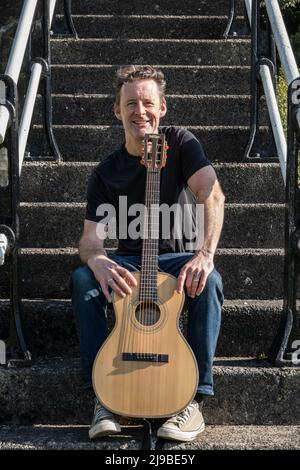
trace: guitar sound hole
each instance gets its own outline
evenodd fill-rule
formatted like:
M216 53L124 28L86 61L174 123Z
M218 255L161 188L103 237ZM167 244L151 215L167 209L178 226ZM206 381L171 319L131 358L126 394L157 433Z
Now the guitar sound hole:
M135 313L136 318L138 322L144 326L151 326L155 324L159 320L160 316L160 310L158 306L154 302L150 301L144 301L146 302L141 302L137 307Z

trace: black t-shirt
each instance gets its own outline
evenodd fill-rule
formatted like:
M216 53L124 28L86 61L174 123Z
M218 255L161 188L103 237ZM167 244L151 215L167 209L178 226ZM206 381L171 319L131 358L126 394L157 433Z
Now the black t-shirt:
M110 155L93 170L89 180L87 195L86 220L107 223L108 217L108 212L103 210L109 206L101 206L101 215L97 214L97 209L100 205L107 204L114 206L116 218L116 232L118 240L117 254L140 254L142 249L142 238L132 239L127 232L127 228L131 222L138 215L132 216L124 213L126 208L130 208L132 204L143 204L145 200L146 174L147 170L140 162L140 157L128 154L124 143L121 148ZM169 147L166 165L161 169L160 186L160 204L166 204L170 207L175 203L188 204L195 201L191 192L187 188L187 181L196 171L211 164L198 140L191 132L182 128L170 126L158 128L160 133L164 133ZM159 253L182 251L191 251L185 247L186 239L174 235L174 218L171 213L170 222L170 237L166 239L159 238ZM127 224L124 232L124 223ZM193 212L190 217L195 217Z

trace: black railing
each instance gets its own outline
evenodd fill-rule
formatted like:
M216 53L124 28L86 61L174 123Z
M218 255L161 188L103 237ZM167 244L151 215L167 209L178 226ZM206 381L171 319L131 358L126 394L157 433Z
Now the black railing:
M20 123L18 112L19 108L18 90L17 86L19 71L14 78L7 73L0 75L0 105L9 116L8 124L1 126L3 141L0 146L0 234L6 242L5 263L6 270L4 275L8 278L10 297L10 307L9 336L5 339L6 353L6 364L10 366L25 365L31 363L31 355L27 347L22 327L22 312L20 288L21 284L19 261L19 221L18 216L20 201L19 193L20 177L20 169L23 159L23 154L19 159ZM31 30L27 45L28 54L10 53L10 62L18 61L19 67L27 60L29 64L28 70L33 71L32 64L41 64L43 72L42 76L43 80L44 129L52 157L57 163L62 159L53 134L52 121L51 72L50 39L51 27L50 8L50 0L38 0L34 15L31 11ZM64 0L65 17L68 28L67 36L71 35L77 38L71 15L71 0ZM35 54L35 44L41 44L41 54ZM25 11L25 3L21 14L20 23ZM35 101L36 97L36 92L31 99ZM38 38L32 35L40 34Z
M249 162L257 160L261 162L265 161L269 162L278 160L273 158L275 151L274 142L269 122L269 130L268 134L269 138L266 143L264 135L262 123L263 107L265 107L265 101L263 100L264 92L261 80L260 71L260 66L264 64L268 66L273 82L273 86L276 86L276 75L277 71L276 52L273 36L272 36L268 18L262 17L259 1L253 0L251 11L251 99L250 122L250 133L249 140L244 155L244 161Z
M300 77L292 51L289 45L289 41L281 15L277 0L269 0L264 9L258 0L247 1L248 9L252 9L249 19L251 26L251 101L250 134L243 161L248 162L264 162L277 161L271 157L277 149L283 179L286 186L285 199L285 246L284 269L284 300L280 325L268 356L270 363L279 366L293 366L300 365L300 317L297 309L298 281L300 270L300 177L299 173L300 155ZM287 146L275 96L276 86L276 51L279 54L289 86L288 91ZM262 114L263 96L265 96L267 104L272 140L266 143L262 137L260 119ZM235 15L235 1L231 0L230 24L233 24L232 11Z
M284 277L284 303L281 321L278 332L271 349L270 358L277 365L289 365L291 366L300 365L300 317L297 303L300 268L300 174L299 170L300 156L300 76L291 82L288 89L288 115L287 158L286 197L285 216L285 254Z

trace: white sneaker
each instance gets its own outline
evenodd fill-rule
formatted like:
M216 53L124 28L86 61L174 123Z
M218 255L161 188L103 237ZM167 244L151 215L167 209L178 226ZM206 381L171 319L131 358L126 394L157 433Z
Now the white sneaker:
M175 416L170 418L159 428L157 432L157 436L164 439L183 441L191 441L195 439L198 435L204 431L205 425L202 413L199 408L198 401L192 400L190 404L181 412Z
M113 434L120 433L121 429L115 415L114 415L103 406L100 403L96 397L95 402L94 415L89 431L89 438L94 439Z

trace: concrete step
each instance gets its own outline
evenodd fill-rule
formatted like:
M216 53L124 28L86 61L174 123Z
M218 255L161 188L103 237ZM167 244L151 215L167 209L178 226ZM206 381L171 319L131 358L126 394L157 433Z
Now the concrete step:
M141 450L144 431L143 425L125 424L121 425L121 434L100 439L93 442L88 439L88 425L67 425L63 424L57 425L38 424L29 426L4 425L0 427L0 450L99 450L103 451L112 450L119 451L116 455L97 454L97 463L106 463L106 458L122 459L117 462L134 462L138 459L145 461L150 461L145 454L141 456L128 452ZM193 458L193 465L196 461L203 462L203 455L198 453L193 454L191 450L235 450L240 451L253 450L300 450L300 426L280 426L264 425L256 426L250 425L246 426L238 425L208 425L205 430L195 442L183 443L160 440L156 452L170 450L189 451L189 456ZM127 452L123 457L122 451ZM181 459L180 455L176 456ZM155 461L152 457L151 461Z
M223 277L225 295L226 299L283 299L283 284L282 286L284 253L283 249L218 249L215 258L215 265ZM80 263L77 250L70 248L62 248L60 249L22 249L20 255L22 266L22 297L27 298L69 298L69 281L71 273ZM0 271L0 298L8 298L8 289L7 263Z
M99 15L83 14L85 15L73 15L73 21L79 38L116 38L120 39L135 38L172 38L176 39L181 38L189 39L212 38L222 38L226 28L228 20L228 16L203 16L163 15L121 15L117 14ZM55 20L54 33L64 30L64 16L58 14ZM243 31L244 21L244 17L237 17L235 24L235 32L238 34Z
M122 126L101 126L65 125L63 126L54 126L54 134L60 149L64 161L98 161L102 158L108 155L121 145L124 140L124 132ZM243 158L244 154L250 135L248 126L187 126L201 142L210 160L214 162L241 162ZM29 140L28 148L32 156L37 156L50 154L47 146L44 132L42 126L34 126L31 134ZM269 139L269 132L267 126L261 129L261 154L263 155L267 150Z
M64 162L59 164L48 162L25 162L22 169L21 188L21 200L25 202L85 202L88 178L96 162ZM284 188L279 165L275 163L258 163L254 164L236 163L213 164L226 197L226 203L244 203L248 204L263 203L274 203L280 204L284 202Z
M222 312L222 326L217 347L216 356L266 357L276 335L282 313L282 301L260 301L246 299L248 300L225 300ZM28 347L34 358L59 356L68 357L79 357L79 342L74 323L71 300L51 300L47 301L37 300L24 300L22 301L23 317L23 325ZM9 321L9 300L0 300L0 324L1 338L8 337ZM185 334L187 322L187 312L183 311L181 317L180 326ZM108 318L111 329L113 325L114 314L110 306Z
M161 68L165 76L167 83L167 91L171 94L191 94L222 95L228 94L237 95L237 94L244 95L249 94L250 86L250 67L230 66L164 66L156 65ZM112 82L114 78L117 67L112 65L54 65L51 67L52 73L52 89L55 94L70 94L74 93L87 94L95 93L110 94L114 93Z
M85 203L54 203L22 203L20 213L20 242L22 247L45 248L59 248L77 246L83 227L83 222L85 215ZM219 244L219 248L282 248L284 244L284 204L225 204L225 223ZM116 240L107 240L107 246L116 246Z
M170 125L187 127L200 125L203 126L236 126L250 122L250 115L251 97L246 95L237 96L231 95L215 95L211 96L203 95L166 95L168 110L166 117L161 120L161 125ZM112 95L52 95L53 109L53 123L57 125L116 125L120 123L117 119L113 112L114 98ZM42 124L43 120L43 99L38 95L36 107L33 118L34 124ZM269 122L265 108L261 115L261 124L265 125Z
M115 64L141 64L145 63L166 65L170 64L175 65L249 65L250 61L250 41L247 39L209 40L169 39L171 40L151 39L129 39L125 40L111 39L52 39L51 44L52 64L57 64L61 63L70 64L112 64L112 57Z
M144 432L144 428L143 423L138 424L122 424L120 434L94 441L89 440L88 435L89 425L69 425L61 424L53 425L49 424L24 425L19 426L15 425L4 425L0 426L0 450L99 450L103 451L110 450L117 450L119 457L121 451L134 451L141 450ZM98 457L98 463L102 462L102 456Z
M179 0L157 0L151 3L146 0L133 0L127 2L116 0L101 0L101 4L98 0L89 0L88 9L86 4L80 0L72 0L72 14L103 14L113 15L117 14L122 15L132 14L139 15L178 15L178 11L183 15L215 15L216 13L220 15L227 15L229 12L229 5L228 0L219 0L217 8L210 0L198 0L196 4L194 0L186 0L184 3ZM243 0L236 0L236 8L238 15L244 12ZM60 7L57 11L61 11Z
M237 358L219 358L214 362L215 396L206 400L204 415L207 424L222 425L226 424L261 425L300 425L300 404L298 399L300 382L300 368L273 368L263 361L256 361ZM60 423L69 424L90 424L93 410L93 391L83 390L79 363L78 359L70 360L56 359L38 361L30 368L16 369L0 367L0 386L2 399L0 403L0 411L3 424L56 424Z

